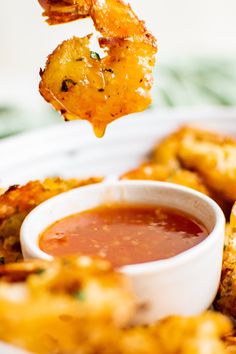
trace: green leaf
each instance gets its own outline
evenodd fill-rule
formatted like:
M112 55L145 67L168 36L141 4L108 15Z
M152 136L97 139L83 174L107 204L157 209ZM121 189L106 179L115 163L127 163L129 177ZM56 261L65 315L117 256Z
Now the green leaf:
M43 274L46 270L42 268L38 268L35 272L35 274L39 275Z
M7 114L12 113L13 110L14 112L14 108L10 106L0 106L0 114Z
M85 301L86 297L84 292L80 290L76 290L78 291L75 291L72 295L74 298L80 301Z
M95 60L99 60L100 61L101 60L100 56L97 52L91 51L90 52L90 57Z

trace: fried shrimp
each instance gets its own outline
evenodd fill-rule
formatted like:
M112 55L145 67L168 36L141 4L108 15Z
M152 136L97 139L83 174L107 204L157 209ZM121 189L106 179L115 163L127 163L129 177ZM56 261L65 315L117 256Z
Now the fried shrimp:
M215 303L216 308L222 312L235 318L236 318L236 202L232 209L230 220L230 224L226 227L227 232L224 250L223 264L220 285L217 297Z
M236 354L236 337L232 335L228 335L230 336L226 336L226 338L224 340L226 346L227 352L227 354Z
M193 189L205 194L213 199L217 202L224 212L226 217L228 217L231 210L232 204L226 201L217 193L207 186L204 180L200 174L194 171L189 170L176 165L172 164L168 165L155 163L144 163L136 169L129 171L121 176L121 179L136 180L150 180L168 182L185 186Z
M99 44L106 54L102 59L99 54L90 50L90 41L91 35L81 38L75 37L63 42L49 57L44 71L41 71L40 94L49 102L63 115L66 120L82 119L90 121L97 136L102 137L108 124L118 118L131 113L142 111L148 107L151 102L150 92L153 81L152 71L155 63L155 55L157 51L155 38L147 30L143 22L139 20L130 7L121 0L108 0L100 1L96 0L58 1L39 1L45 9L44 15L48 17L49 24L60 23L88 16L92 18L96 30L100 32L102 36L99 40Z
M22 258L19 240L19 234L21 225L24 219L32 209L44 201L58 194L74 188L89 184L100 182L102 178L92 178L85 180L71 179L65 180L58 178L48 178L43 181L32 181L23 186L11 186L4 194L0 195L0 263L6 263L13 262L18 259Z
M0 338L10 343L39 354L77 354L86 353L95 354L99 353L108 354L174 354L178 353L187 354L205 354L207 349L207 354L226 354L226 348L222 338L233 331L230 321L221 314L209 312L193 317L184 318L177 316L170 317L150 326L140 327L129 326L136 311L136 299L131 290L129 282L124 276L113 271L109 264L105 261L82 256L57 259L51 262L34 260L0 267ZM170 332L172 337L170 342Z
M152 331L156 337L156 339L160 344L160 353L170 354L174 353L189 354L221 354L226 353L225 345L221 339L226 335L231 332L232 326L229 319L218 313L210 312L205 312L198 316L188 317L186 318L178 316L173 316L163 320L155 327L153 327ZM171 341L170 338L170 332L171 334Z
M109 263L105 261L82 256L57 259L52 262L34 261L14 265L0 266L0 274L3 278L0 282L0 319L1 323L0 338L8 342L33 352L42 354L61 353L98 353L103 342L107 343L109 349L109 326L118 329L127 325L133 316L135 309L135 299L128 280L122 275L114 272ZM17 277L20 271L23 276ZM89 345L93 350L88 351Z
M227 354L226 346L222 339L225 335L231 332L232 328L230 321L221 314L212 312L206 312L198 316L190 317L171 316L155 324L148 327L137 327L129 329L126 333L121 336L120 343L120 351L117 353L132 354L177 354Z
M192 188L205 194L210 196L211 193L206 186L201 178L197 173L184 169L180 168L176 169L172 167L164 165L152 163L144 163L136 169L128 172L123 175L120 179L137 180L150 180L163 181L178 184Z
M210 188L227 200L233 202L236 200L236 140L230 137L225 136L212 132L202 130L192 127L184 127L163 140L155 149L153 157L154 161L172 166L179 166L196 171L201 175L208 186Z

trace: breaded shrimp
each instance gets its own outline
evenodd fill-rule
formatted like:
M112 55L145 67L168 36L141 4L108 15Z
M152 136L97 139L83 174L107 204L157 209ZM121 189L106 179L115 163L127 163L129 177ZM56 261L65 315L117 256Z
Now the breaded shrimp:
M232 204L226 201L217 193L207 186L204 180L199 173L186 169L171 163L169 165L154 163L144 163L136 169L129 171L121 176L121 179L136 180L150 180L168 182L185 186L196 190L210 197L216 201L222 209L226 217L230 216L229 215L231 210Z
M234 330L232 334L233 335L226 336L226 338L224 340L227 352L227 354L236 354L236 338L233 334L235 334L235 332Z
M44 15L48 17L48 23L59 23L89 15L92 19L96 30L100 32L102 36L99 40L99 45L105 51L105 55L102 59L97 53L90 50L90 41L91 35L81 38L75 37L63 42L48 58L45 70L41 72L40 92L45 99L53 105L56 110L60 111L66 120L83 119L90 121L94 128L95 134L100 137L104 134L107 124L120 117L132 113L142 111L151 103L150 91L153 83L152 71L155 63L155 55L157 51L155 38L147 30L143 22L139 20L130 7L121 0L53 1L40 1L45 9Z
M221 354L226 353L225 345L221 339L226 335L232 331L232 325L229 320L229 319L218 313L210 312L205 312L198 316L187 317L173 316L163 320L156 327L154 326L152 330L157 340L160 344L161 349L158 353L173 354Z
M136 169L130 171L121 176L121 179L136 180L150 180L163 181L178 184L192 188L205 194L210 196L211 192L209 191L201 177L196 173L185 169L179 168L175 168L168 166L155 163L144 163Z
M83 256L61 258L50 262L36 260L4 266L0 266L0 338L13 344L39 354L99 354L177 354L226 354L226 348L222 338L232 332L231 322L221 314L210 312L204 313L198 316L188 317L173 316L149 326L141 327L129 326L137 309L136 304L136 299L132 292L129 282L123 275L113 271L108 262Z
M24 219L32 209L44 201L58 194L74 188L89 184L100 182L102 178L91 178L86 180L72 179L65 180L58 178L48 178L43 181L32 181L23 186L11 186L4 194L0 195L0 263L7 263L16 261L22 257L19 240L19 234L21 225Z
M181 128L181 129L175 132L170 134L157 143L157 144L154 148L151 155L151 162L165 165L170 167L174 169L177 169L183 167L180 162L178 154L180 141L181 141L183 129L185 129L186 128Z
M217 297L215 303L216 308L225 314L229 315L236 318L236 202L232 209L230 219L230 223L231 224L227 225L226 232L227 233L226 238L224 250L223 265L222 270L221 281Z
M0 266L0 273L1 279L0 284L0 338L10 343L26 349L35 353L47 354L58 353L99 353L98 348L104 343L109 346L109 336L111 332L110 328L118 329L127 325L133 316L136 307L135 300L129 281L122 275L114 272L109 263L105 261L82 256L57 259L52 262L32 261L15 265ZM20 272L24 275L17 278L16 274ZM93 351L87 351L90 346Z
M150 326L144 327L135 327L128 330L120 337L120 350L112 353L118 354L227 354L226 346L222 339L226 335L231 332L232 326L228 318L218 313L210 312L206 312L198 316L189 317L173 316L164 319Z
M193 127L184 127L163 140L155 149L154 154L154 161L172 166L179 166L196 171L203 177L207 185L216 192L221 195L222 198L232 202L236 201L236 140L230 137L221 135L216 133L198 129Z

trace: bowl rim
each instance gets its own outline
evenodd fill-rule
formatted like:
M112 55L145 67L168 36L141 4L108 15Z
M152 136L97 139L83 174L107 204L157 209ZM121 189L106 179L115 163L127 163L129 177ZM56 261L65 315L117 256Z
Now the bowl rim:
M215 217L215 224L212 230L204 240L187 250L166 259L128 265L117 268L119 271L133 276L143 274L147 274L168 271L171 267L182 266L192 260L193 261L203 253L207 252L213 246L215 241L220 237L221 233L225 226L225 218L223 212L217 203L212 199L206 195L191 188L176 184L167 182L143 180L128 180L114 181L105 181L98 183L75 188L71 190L61 193L43 202L36 207L27 215L22 224L20 231L20 239L21 245L24 244L23 248L31 255L31 258L38 258L46 260L53 260L54 257L41 250L36 242L29 238L28 224L31 219L31 217L40 212L49 204L58 202L82 189L86 189L103 188L104 185L111 187L115 187L124 185L128 187L130 186L134 186L142 188L147 187L154 187L165 188L173 191L181 191L187 194L190 194L199 200L207 203L214 213ZM159 204L163 206L165 204ZM224 236L223 232L222 239Z

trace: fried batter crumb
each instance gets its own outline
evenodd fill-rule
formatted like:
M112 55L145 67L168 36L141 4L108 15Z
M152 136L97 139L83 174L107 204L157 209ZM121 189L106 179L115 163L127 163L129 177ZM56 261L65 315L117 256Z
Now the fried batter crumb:
M44 201L56 195L74 188L90 184L101 182L103 178L92 178L83 180L73 179L64 180L60 178L47 178L43 181L32 181L23 186L12 186L4 193L0 195L0 256L5 263L14 262L22 259L21 246L20 248L19 236L20 228L24 219L31 210Z

